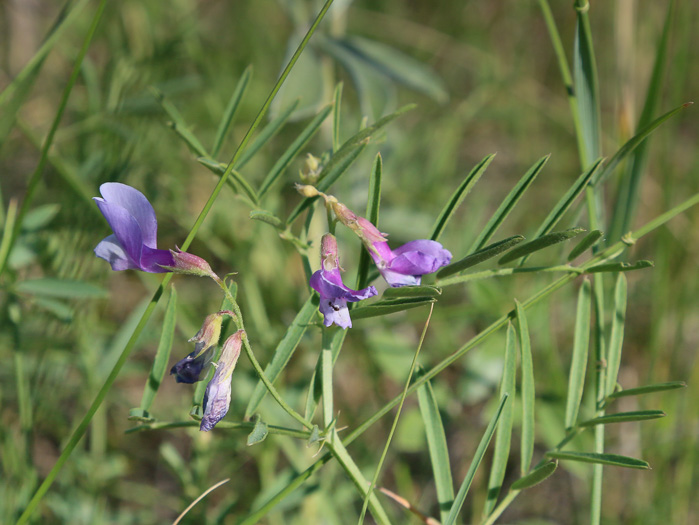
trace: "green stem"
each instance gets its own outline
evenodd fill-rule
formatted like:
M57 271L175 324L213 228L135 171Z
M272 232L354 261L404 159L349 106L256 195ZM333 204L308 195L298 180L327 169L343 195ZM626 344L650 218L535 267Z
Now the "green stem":
M519 495L521 491L510 491L506 496L487 518L487 519L483 521L481 525L493 525L497 519L512 502Z
M161 422L146 423L129 429L124 432L127 434L148 430L163 430L177 428L197 427L201 424L197 421L189 420L187 421ZM276 425L268 425L268 433L273 434L282 435L306 440L310 437L310 432ZM255 422L234 422L220 421L216 426L216 428L251 431L255 428Z

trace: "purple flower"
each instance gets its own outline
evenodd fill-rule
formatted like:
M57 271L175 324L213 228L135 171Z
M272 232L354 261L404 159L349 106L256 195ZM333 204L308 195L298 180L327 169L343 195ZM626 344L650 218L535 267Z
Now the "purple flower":
M321 269L315 272L310 279L310 286L320 294L320 310L324 317L324 325L330 327L333 323L344 329L352 327L347 302L356 302L376 295L377 291L373 286L357 291L351 289L344 285L341 278L337 249L337 242L331 234L324 234L321 243Z
M211 360L213 353L215 347L218 343L220 336L223 319L226 315L233 317L234 313L227 310L224 310L207 316L201 328L196 335L189 340L189 342L195 342L195 350L172 367L170 373L176 375L176 382L190 384L200 381L200 377L203 369Z
M161 273L170 271L162 266L174 266L175 262L170 251L157 249L157 220L153 208L145 196L139 191L127 185L119 183L106 183L101 185L100 190L102 197L94 197L95 201L114 233L100 242L94 251L97 256L109 262L113 270L137 269L151 273Z
M231 381L233 372L240 354L242 339L245 335L244 330L239 330L226 340L223 346L220 358L216 364L216 370L206 389L204 397L204 411L200 426L200 431L210 431L226 414L229 408L231 399Z
M345 206L337 201L331 204L336 215L340 221L354 231L360 238L369 252L381 274L390 286L395 287L420 284L422 275L433 273L450 262L452 254L439 243L432 240L416 240L408 242L395 250L391 250L385 235L378 230L371 222L364 218L357 216Z

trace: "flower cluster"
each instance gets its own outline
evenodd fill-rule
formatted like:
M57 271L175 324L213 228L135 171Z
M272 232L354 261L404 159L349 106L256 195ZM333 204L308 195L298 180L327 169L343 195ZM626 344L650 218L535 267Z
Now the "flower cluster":
M432 273L450 262L453 255L438 242L424 239L411 241L391 251L386 234L380 232L370 221L357 215L334 197L323 194L311 185L297 185L297 190L306 197L322 196L328 208L332 210L338 221L352 230L360 239L372 258L382 276L391 287L397 287L421 284L421 276ZM351 322L346 305L347 301L358 301L377 294L375 288L371 287L358 291L351 290L342 283L339 271L337 245L333 236L327 234L323 238L321 249L321 269L313 274L309 283L320 295L320 310L324 315L324 323L327 327L334 323L343 328L351 327Z

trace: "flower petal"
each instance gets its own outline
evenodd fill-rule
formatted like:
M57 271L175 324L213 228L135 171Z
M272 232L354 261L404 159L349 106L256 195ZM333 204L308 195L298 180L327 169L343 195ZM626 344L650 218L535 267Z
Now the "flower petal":
M197 348L191 353L173 366L170 371L171 375L176 374L176 383L185 383L189 384L197 382L201 380L201 374L204 368L210 361L213 356L214 347L212 346L199 355L201 349Z
M130 258L119 243L115 235L112 234L104 239L95 247L94 252L96 256L102 258L111 264L112 270L119 271L130 269L138 269L138 265L133 261Z
M351 319L347 305L347 300L337 298L333 299L321 298L319 308L324 317L324 324L327 328L334 323L338 326L344 329L352 327Z
M157 248L157 220L153 207L145 196L138 190L130 186L119 183L105 183L100 186L100 192L106 202L117 205L125 209L136 221L141 229L143 244L151 248Z
M137 221L126 209L117 204L108 203L102 198L95 197L94 199L111 228L120 245L133 262L140 266L140 262L143 243L142 233Z
M200 431L211 431L219 421L224 418L228 411L231 399L231 385L232 377L230 374L228 378L219 383L212 379L207 387L204 399L204 413L200 425Z
M414 275L422 275L434 272L443 266L449 263L452 257L451 253L443 248L441 244L435 241L427 240L415 240L407 243L393 251L395 257L389 265L389 269L398 273Z
M416 275L399 273L386 268L382 269L380 268L379 270L384 279L391 287L412 286L420 285L421 281L421 275Z
M356 291L349 288L342 283L341 276L338 268L331 271L319 270L314 273L310 280L310 286L320 294L321 298L328 299L340 298L350 302L356 302L373 296L377 294L375 287L371 286L361 290Z
M153 273L163 273L173 271L169 269L163 268L163 266L171 267L175 266L175 262L171 252L167 250L154 249L144 245L143 248L140 263L140 269L146 272Z

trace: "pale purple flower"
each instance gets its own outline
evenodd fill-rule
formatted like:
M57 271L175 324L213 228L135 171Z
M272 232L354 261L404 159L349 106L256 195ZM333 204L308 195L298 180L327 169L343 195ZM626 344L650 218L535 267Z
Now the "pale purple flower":
M411 241L391 251L386 236L382 233L368 220L355 214L339 202L332 203L336 215L341 222L350 228L358 235L369 252L381 274L390 286L395 287L420 284L422 275L433 273L450 262L452 254L436 241L423 239Z
M239 330L226 340L223 346L220 358L215 365L216 370L205 391L203 406L203 415L200 426L200 431L210 431L226 414L229 408L231 399L231 384L233 372L240 354L242 339L245 335L244 330Z
M162 266L174 266L175 262L170 251L157 249L157 220L153 208L145 196L139 191L127 185L119 183L105 183L100 186L101 197L94 197L95 201L114 233L100 242L94 251L97 256L109 262L113 270L118 271L129 269L137 269L151 273L161 273L171 271Z
M343 284L339 266L336 239L330 234L325 234L321 243L321 269L315 272L310 279L310 286L320 294L320 310L324 317L324 325L330 327L333 323L344 329L352 326L351 320L347 306L347 302L356 302L373 296L377 294L375 287L371 286L359 291L352 290Z

